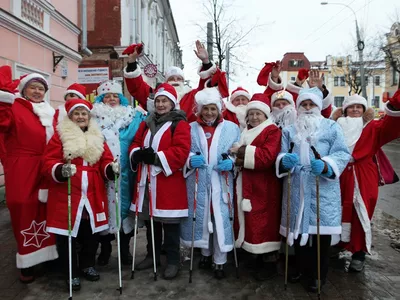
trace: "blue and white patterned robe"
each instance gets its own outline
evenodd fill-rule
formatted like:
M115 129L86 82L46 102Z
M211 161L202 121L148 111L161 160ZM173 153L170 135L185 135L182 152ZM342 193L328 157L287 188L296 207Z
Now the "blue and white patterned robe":
M310 147L314 146L324 161L331 167L335 175L334 179L319 176L320 196L320 234L325 235L332 235L336 237L341 234L341 198L339 178L351 157L348 149L345 143L342 129L334 121L322 118L318 131L315 136L315 142L300 141L296 136L296 129L294 125L284 128L281 143L281 151L277 159L276 164L277 176L281 177L287 176L287 173L279 173L279 165L284 155L289 151L290 143L295 142L293 150L300 158L300 162L291 171L291 191L289 244L292 245L295 238L302 234L301 245L305 245L308 239L309 234L317 234L316 197L316 176L312 174L311 170L310 161L315 157ZM286 177L284 181L284 186L282 202L282 213L280 231L281 234L286 237L287 206L287 191L288 185ZM331 241L338 242L337 238Z
M210 205L212 205L214 220L218 238L218 243L222 252L230 252L233 248L232 230L229 217L228 196L227 190L229 190L230 200L233 214L233 172L228 172L229 189L226 184L225 175L213 169L222 158L222 153L227 153L234 143L238 142L240 138L240 131L238 126L232 122L224 120L216 127L209 150L204 130L198 122L191 122L191 156L199 152L205 157L207 164L206 168L199 168L198 190L196 204L196 217L194 243L194 247L208 249L210 233L213 231L211 222ZM185 170L189 209L189 217L181 222L181 241L185 246L191 247L192 233L195 181L196 173L194 169L189 170L189 159Z

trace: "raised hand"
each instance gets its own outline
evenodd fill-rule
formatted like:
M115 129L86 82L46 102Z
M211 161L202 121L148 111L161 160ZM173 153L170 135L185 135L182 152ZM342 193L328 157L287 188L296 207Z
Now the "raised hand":
M196 55L203 63L204 64L208 64L209 62L209 58L207 50L202 43L198 40L197 40L195 44L196 46L196 50L194 50L194 51Z
M12 80L12 76L11 67L7 65L5 65L0 67L0 90L5 91L10 93L14 93L19 83L19 80Z
M279 79L279 75L281 71L282 67L281 63L278 59L274 64L271 72L271 77L274 82L277 82Z
M310 88L317 87L322 90L323 88L323 74L320 76L319 70L310 70L309 75L309 77L308 84Z
M143 50L143 44L132 44L124 50L123 54L128 54L128 59L129 63L135 62L137 59L141 54Z

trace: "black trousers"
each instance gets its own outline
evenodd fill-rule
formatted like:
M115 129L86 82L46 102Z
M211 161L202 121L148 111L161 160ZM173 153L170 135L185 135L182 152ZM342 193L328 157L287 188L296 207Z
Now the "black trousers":
M160 259L162 241L163 233L164 228L164 250L166 251L167 263L171 265L178 265L180 262L180 223L174 224L164 223L158 222L154 222L154 239L156 256L156 260L159 261ZM147 255L152 257L152 247L151 228L150 221L145 221L146 226L147 248Z
M81 270L86 268L95 266L95 258L98 245L98 241L97 234L93 234L92 231L89 220L82 219L80 225L78 233L76 238L72 238L72 278L79 277L79 269ZM58 250L63 272L67 275L69 274L68 240L68 236L61 235L57 235L57 244ZM77 253L77 244L81 245L79 253Z
M305 246L300 246L301 234L298 239L294 243L295 250L296 264L297 271L313 279L317 279L318 272L317 251L317 235L310 235L309 240L310 238L312 244L310 247L310 239ZM320 235L320 252L321 274L321 280L325 280L327 276L329 266L331 235Z

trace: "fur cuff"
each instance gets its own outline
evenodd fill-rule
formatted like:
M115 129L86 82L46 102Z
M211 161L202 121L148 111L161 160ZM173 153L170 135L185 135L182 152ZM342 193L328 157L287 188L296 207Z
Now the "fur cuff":
M208 223L208 230L210 234L213 233L213 224L210 220Z
M138 64L136 70L132 71L134 72L128 72L126 71L127 67L124 68L124 77L127 78L136 78L140 76L141 74L141 70L139 65Z
M236 240L235 243L235 248L241 248L243 243L244 242L240 240Z
M388 106L389 105L387 104L391 102L386 102L388 103L385 103L385 107L384 108L385 112L388 116L395 117L400 117L400 110L396 111L395 110L391 110Z
M12 93L5 91L0 90L0 103L14 104L15 95Z
M48 197L48 189L39 189L38 194L38 198L41 203L47 203Z
M203 65L200 66L198 71L198 75L199 75L201 79L206 79L210 77L216 72L217 68L215 64L213 63L212 62L212 67L207 70L202 70Z
M327 108L331 105L332 105L334 101L334 97L333 97L332 93L328 92L330 93L323 99L323 103L322 110Z
M299 93L302 88L303 87L299 87L294 84L290 82L288 82L288 84L286 86L286 90L292 93L299 94Z
M248 199L243 199L241 203L241 207L244 212L251 212L252 208L251 201Z
M279 76L279 79L281 83L277 83L272 80L271 73L269 74L268 83L268 87L269 87L275 91L278 91L283 89L283 86L281 78Z
M351 223L342 223L342 227L341 240L343 242L350 242L351 230Z

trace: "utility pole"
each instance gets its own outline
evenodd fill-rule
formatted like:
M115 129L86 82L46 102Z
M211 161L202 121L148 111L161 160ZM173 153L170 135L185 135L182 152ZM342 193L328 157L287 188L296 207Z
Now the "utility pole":
M208 22L207 25L207 50L209 57L210 60L213 60L213 24L212 22Z
M365 46L363 41L361 40L360 35L357 19L355 19L356 26L357 42L357 46L359 55L360 71L361 81L362 91L362 95L368 102L373 103L370 101L372 100L368 101L367 96L366 90L365 73L364 68L363 51Z
M225 70L226 68L227 82L227 86L229 90L230 73L230 47L229 43L227 43L226 50L226 66Z

